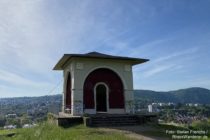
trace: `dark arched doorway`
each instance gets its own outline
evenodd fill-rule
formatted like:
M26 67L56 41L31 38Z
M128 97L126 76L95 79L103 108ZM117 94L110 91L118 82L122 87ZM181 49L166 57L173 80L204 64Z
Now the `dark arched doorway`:
M112 109L124 109L124 93L123 84L120 77L113 71L109 69L105 68L100 68L91 72L87 77L84 83L83 92L84 109L96 109L96 104L94 100L95 99L94 92L94 87L95 87L97 83L104 83L106 84L108 88L107 99L107 106L110 108L107 108L107 110Z
M68 73L68 76L66 84L66 92L65 105L65 109L67 109L69 113L70 111L71 113L71 75L72 74Z
M107 87L103 84L97 84L95 88L95 95L96 111L99 112L107 112L107 97L108 99L107 94L108 91Z

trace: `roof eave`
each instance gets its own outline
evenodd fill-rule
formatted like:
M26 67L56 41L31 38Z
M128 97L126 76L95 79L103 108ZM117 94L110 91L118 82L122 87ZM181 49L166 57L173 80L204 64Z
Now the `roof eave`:
M140 59L138 60L133 60L133 63L131 64L136 65L141 64L146 62L150 60L148 59Z
M63 70L63 66L68 62L66 61L70 61L68 60L74 57L80 57L82 56L75 55L64 54L63 56L55 66L53 69L54 70ZM132 65L135 65L144 63L150 60L148 59L132 58L119 58L115 60L121 60L130 61ZM100 57L101 58L92 56L90 57L91 56L86 57L88 56L83 56L81 57L84 58L92 58L107 59L113 59L115 58Z
M63 70L63 65L65 65L65 63L71 58L67 56L69 55L64 54L63 56L54 67L53 70Z

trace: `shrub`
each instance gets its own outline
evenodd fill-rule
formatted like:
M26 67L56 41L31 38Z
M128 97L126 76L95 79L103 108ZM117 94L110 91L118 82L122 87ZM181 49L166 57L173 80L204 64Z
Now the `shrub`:
M195 129L206 130L210 129L210 123L206 120L202 120L204 121L195 121L192 123L192 127Z

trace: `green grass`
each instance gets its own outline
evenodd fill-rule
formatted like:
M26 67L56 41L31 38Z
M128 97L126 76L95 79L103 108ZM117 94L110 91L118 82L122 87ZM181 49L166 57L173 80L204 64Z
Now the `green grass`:
M65 128L59 127L58 126L46 123L45 123L33 128L29 128L13 130L16 133L15 136L11 137L1 136L0 139L3 140L100 140L125 140L130 139L123 134L118 132L107 132L101 131L96 128L89 128L82 125L73 126L69 128ZM4 133L6 132L1 132L3 130L1 130L0 129L0 133Z
M93 128L86 127L82 125L77 125L66 128L59 127L55 125L46 123L44 123L32 128L19 129L11 130L0 130L0 140L128 140L132 138L127 136L126 135L126 134L122 132L118 131L104 131L103 129ZM165 133L166 130L187 130L187 128L180 126L176 126L164 124L159 125L150 124L138 126L143 129L147 127L152 129L146 129L138 134L150 137L167 138L171 139L171 135ZM5 135L10 134L12 133L16 133L13 137L9 137ZM209 139L208 140L210 139L210 136L208 135Z
M3 135L5 135L16 132L16 130L0 130L0 136Z

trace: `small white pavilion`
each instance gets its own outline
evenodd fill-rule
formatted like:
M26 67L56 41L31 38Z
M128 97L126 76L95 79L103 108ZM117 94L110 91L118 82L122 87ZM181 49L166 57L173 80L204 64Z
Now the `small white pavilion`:
M84 114L95 114L99 113L114 114L127 114L133 112L133 106L132 104L134 99L133 94L133 79L132 66L146 62L148 59L135 58L118 56L109 55L96 52L92 52L84 54L64 54L64 55L55 66L53 70L63 70L63 76L64 80L63 89L63 93L62 112L71 114L73 116L81 116Z

